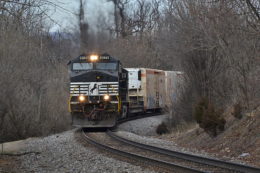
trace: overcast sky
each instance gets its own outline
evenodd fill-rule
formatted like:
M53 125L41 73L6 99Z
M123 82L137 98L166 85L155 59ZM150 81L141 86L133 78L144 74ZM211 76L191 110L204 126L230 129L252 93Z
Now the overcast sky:
M79 5L79 0L52 0L50 1L65 9L62 9L58 7L54 8L55 7L51 7L48 13L48 15L58 24L51 24L51 28L50 31L53 32L60 30L61 31L67 30L71 30L77 26L78 21L74 13L78 13ZM100 15L106 16L107 19L111 18L111 14L113 10L113 4L110 2L105 1L107 0L85 0L86 2L85 6L86 12L86 18L91 28L95 28L96 24L97 17Z

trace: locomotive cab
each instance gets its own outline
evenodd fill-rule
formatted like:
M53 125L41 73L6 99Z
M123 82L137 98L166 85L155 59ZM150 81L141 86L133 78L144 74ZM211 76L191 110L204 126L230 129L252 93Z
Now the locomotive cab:
M78 127L112 127L116 124L116 120L126 116L128 108L127 101L127 71L122 68L120 61L112 57L108 54L84 54L69 62L70 86L69 111L71 112L72 120L72 125Z

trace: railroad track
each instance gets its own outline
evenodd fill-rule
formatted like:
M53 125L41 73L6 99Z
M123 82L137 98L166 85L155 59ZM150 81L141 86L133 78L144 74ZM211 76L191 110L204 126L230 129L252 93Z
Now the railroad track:
M83 135L85 140L91 144L101 149L108 151L117 155L125 157L128 159L130 158L135 160L140 161L143 163L153 165L151 166L155 166L155 165L161 168L165 169L169 171L191 173L200 173L205 171L203 171L187 167L172 163L157 159L156 159L142 155L118 149L113 147L106 144L101 144L104 142L100 142L92 137L91 136L91 135L83 130L82 131L82 135Z
M114 142L100 140L100 135L94 134L97 135L99 139L95 139L91 133L86 132L82 129L82 133L86 141L97 147L115 154L129 159L130 158L140 162L154 166L159 167L170 172L232 172L237 172L256 173L260 172L259 168L252 167L245 165L229 162L208 158L203 157L175 151L169 150L131 141L116 135L114 132L108 131L102 134L106 139L107 137ZM124 146L123 148L117 146ZM124 145L121 144L124 143Z
M110 131L105 132L112 138L128 145L131 145L142 149L147 150L160 154L166 155L172 157L181 159L200 164L207 165L210 167L220 168L220 170L216 170L217 172L221 171L230 172L236 172L255 173L260 173L260 168L253 167L246 165L231 162L223 161L215 159L189 154L176 151L169 150L149 145L140 143L123 138Z
M152 112L148 113L144 113L139 115L131 115L128 117L123 119L119 119L117 122L117 125L121 124L125 122L134 120L143 118L155 116L162 115L162 112Z
M145 164L154 166L159 167L170 172L222 172L235 172L256 173L260 173L260 168L253 167L241 164L234 163L195 155L165 149L153 146L140 143L123 138L117 135L113 132L108 130L102 134L108 137L109 139L114 141L114 143L108 142L100 141L100 139L95 139L92 134L87 132L82 129L82 133L85 140L89 143L99 148L123 157L132 159ZM118 121L118 124L128 121L136 119L143 118L144 114L139 116L136 116L126 119ZM154 116L162 113L150 113L145 117ZM117 146L128 146L123 149Z

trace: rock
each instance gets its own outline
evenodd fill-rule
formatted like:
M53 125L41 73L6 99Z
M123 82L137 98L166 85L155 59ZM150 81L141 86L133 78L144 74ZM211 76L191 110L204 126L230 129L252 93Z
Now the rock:
M140 135L150 136L154 136L158 135L156 132L157 127L162 123L162 122L167 121L168 115L159 115L161 116L146 117L148 118L139 119L127 122L120 125L119 125L118 129L124 131L126 131Z
M239 155L239 157L243 157L250 156L250 154L248 153L241 153L243 154Z
M19 153L24 152L24 151L26 140L18 140L20 141L16 141L4 143L0 144L0 154L15 154Z

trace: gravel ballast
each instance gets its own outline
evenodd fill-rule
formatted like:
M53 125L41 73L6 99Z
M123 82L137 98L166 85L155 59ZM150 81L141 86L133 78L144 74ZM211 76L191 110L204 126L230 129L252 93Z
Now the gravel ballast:
M74 130L55 135L54 135L39 139L40 138L33 139L28 141L26 147L24 151L32 153L19 156L19 166L17 165L9 172L91 172L95 173L100 172L100 173L109 172L134 172L132 173L141 172L153 172L150 170L144 169L144 168L111 158L103 154L101 154L91 148L82 145L74 139ZM1 173L1 167L0 170Z
M245 163L235 158L228 157L224 157L224 156L220 158L217 154L205 152L205 151L194 149L196 148L190 148L182 147L178 145L174 142L167 140L159 139L159 135L156 132L156 130L157 126L163 122L167 122L168 115L161 115L157 116L140 119L135 120L121 124L118 128L116 133L120 136L127 139L145 144L151 145L157 147L159 147L175 151L183 152L188 154L192 154L209 158L217 159L234 162L241 164L245 164Z
M154 170L131 164L113 157L105 152L100 152L93 147L92 146L84 145L75 138L77 135L75 130L72 130L42 138L34 138L26 140L24 148L17 153L17 156L0 156L0 172L67 172L96 172L100 173L107 172L122 172L127 173L134 172L132 173L141 172L153 172ZM198 155L209 157L215 157L205 152L189 149L181 147L172 142L166 140L158 139L158 135L156 133L157 126L167 119L167 115L158 116L135 120L120 125L117 130L118 135L131 140L163 148L189 153L194 153ZM4 168L1 168L1 163L4 164L10 162L8 167ZM233 159L227 158L224 160L231 160Z
M159 115L161 116L156 116L140 119L135 120L124 123L118 126L118 130L124 131L137 134L143 136L152 136L157 135L156 130L158 126L159 125L163 122L167 121L168 115Z

